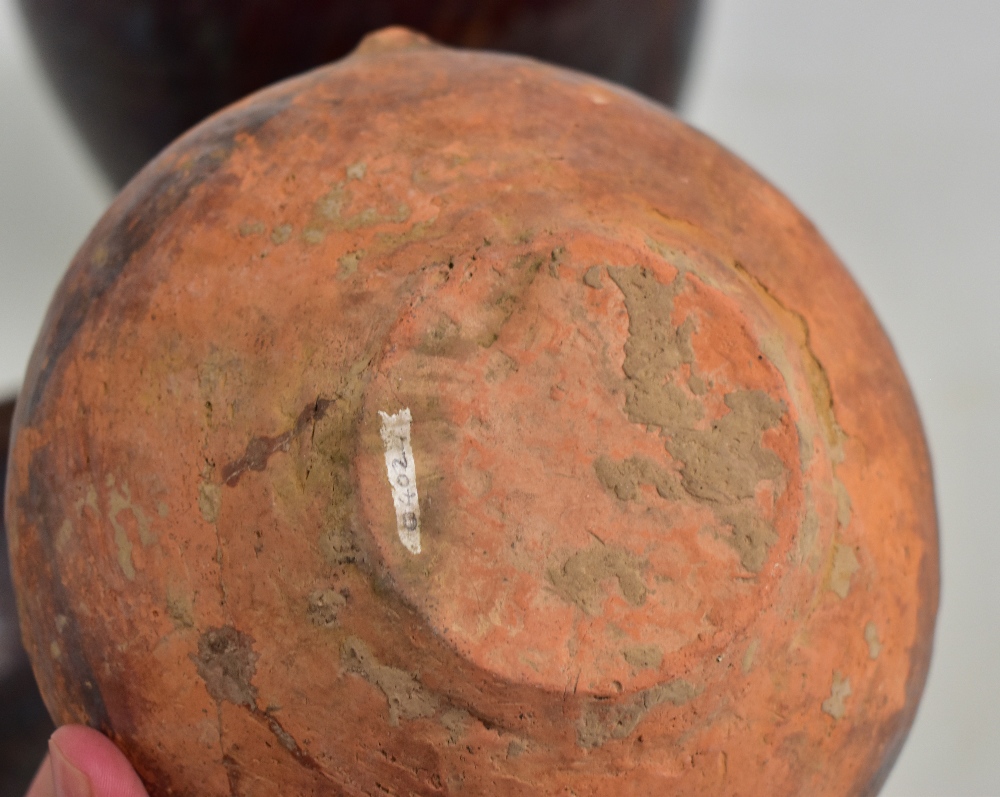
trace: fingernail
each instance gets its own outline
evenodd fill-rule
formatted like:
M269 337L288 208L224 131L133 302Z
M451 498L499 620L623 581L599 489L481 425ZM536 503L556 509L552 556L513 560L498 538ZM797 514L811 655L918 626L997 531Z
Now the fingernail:
M92 791L90 779L86 774L73 765L60 749L56 743L50 740L49 744L50 758L56 797L92 797Z

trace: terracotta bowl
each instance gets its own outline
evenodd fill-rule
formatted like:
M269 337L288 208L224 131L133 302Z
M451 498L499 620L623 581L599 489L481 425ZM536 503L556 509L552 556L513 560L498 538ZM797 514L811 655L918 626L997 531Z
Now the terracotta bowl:
M211 118L172 145L124 190L79 252L51 307L16 411L6 516L25 637L45 699L59 722L86 722L107 732L129 755L155 795L689 795L857 795L877 792L911 724L927 671L939 587L935 515L927 450L908 386L890 345L862 294L810 223L750 168L655 104L594 78L514 57L445 49L398 28L370 37L350 58L254 95Z

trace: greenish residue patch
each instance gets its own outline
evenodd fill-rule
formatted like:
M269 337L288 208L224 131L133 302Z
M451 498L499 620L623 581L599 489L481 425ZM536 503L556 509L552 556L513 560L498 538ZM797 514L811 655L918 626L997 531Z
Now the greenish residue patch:
M756 638L750 642L745 651L741 663L741 668L744 674L749 674L752 670L755 658L760 646L760 640Z
M346 279L356 273L359 264L364 254L364 250L358 250L349 252L338 259L339 268L338 275L338 279Z
M869 649L869 657L873 660L877 659L880 654L882 645L879 639L878 630L874 622L869 621L866 625L864 631L864 637Z
M846 698L852 694L851 686L849 678L845 678L840 671L834 672L830 695L822 704L822 710L836 720L842 719L846 713Z
M168 587L166 597L166 612L177 630L191 629L194 625L193 614L190 595L186 592Z
M348 180L355 180L360 181L365 177L367 169L366 163L359 161L347 167L346 174Z
M114 532L114 538L117 550L117 558L120 568L127 579L131 581L134 580L136 573L132 557L132 551L133 547L123 527L119 524L113 524Z
M61 551L69 542L72 538L74 530L72 522L69 518L65 518L60 526L56 535L55 544L57 551Z
M292 224L282 224L273 229L270 237L273 244L277 245L281 245L287 242L291 237L293 230Z
M145 548L156 542L156 536L151 530L149 518L141 508L132 502L129 485L123 482L120 486L116 486L114 476L109 474L106 479L106 483L109 488L108 507L108 519L113 529L119 566L127 579L134 580L136 571L133 556L133 547L121 515L126 512L131 513L135 521L140 543Z
M827 581L827 586L842 599L846 599L849 593L853 575L860 569L860 564L854 549L838 540L834 543L833 559Z
M810 487L807 484L805 496L805 514L799 530L798 545L798 562L807 566L811 572L816 573L822 562L822 553L818 545L820 522L819 516L815 508Z
M320 244L329 231L350 231L373 226L384 223L405 223L409 218L412 212L406 203L398 201L390 211L381 211L375 207L364 208L352 214L347 214L347 209L351 204L353 196L350 186L352 182L362 181L366 176L367 168L365 162L358 162L346 167L345 179L334 184L329 191L316 201L312 219L302 232L302 240L309 244Z
M261 222L245 222L241 223L238 230L241 237L249 237L257 235L261 235L265 233L266 229L265 225Z
M834 491L837 501L837 518L838 526L842 529L846 528L850 523L852 511L851 499L847 491L846 487L840 479L835 478L833 482Z
M351 214L346 212L353 199L350 183L364 178L363 163L348 168L346 179L338 182L325 194L316 201L312 220L303 231L303 239L308 243L320 243L329 231L350 231L386 223L402 224L410 218L411 211L407 203L397 202L392 210L384 212L375 207L368 207Z

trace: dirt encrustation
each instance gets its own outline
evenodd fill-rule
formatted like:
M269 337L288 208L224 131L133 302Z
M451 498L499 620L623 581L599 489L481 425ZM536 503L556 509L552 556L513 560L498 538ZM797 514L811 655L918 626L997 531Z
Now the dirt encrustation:
M341 648L341 664L344 671L359 676L378 688L384 695L388 704L389 721L391 726L398 726L400 721L434 716L439 707L439 701L419 683L416 677L404 670L380 663L367 644L359 638L352 636L346 639Z
M668 703L676 707L682 706L697 695L700 691L684 679L675 679L644 690L623 703L596 699L585 705L577 724L577 742L580 747L587 749L597 748L612 740L624 739L630 736L649 712L658 706Z
M198 654L190 654L199 675L203 679L210 696L218 702L225 701L254 708L256 704L257 690L251 683L256 670L257 655L253 650L253 638L230 625L217 628L210 628L201 635L198 641Z
M620 462L616 462L606 456L601 456L594 463L595 472L602 485L616 494L618 498L624 501L634 501L640 499L640 485L651 485L662 499L679 500L683 494L677 475L658 465L648 458L637 456L630 457Z
M570 556L561 567L550 569L548 573L549 580L558 595L565 600L576 605L587 614L593 616L599 614L607 594L605 582L616 581L621 595L632 606L642 605L646 601L647 589L642 577L643 563L627 550L616 546L602 544L596 541L591 546Z
M637 500L642 483L654 486L661 498L675 501L689 498L711 507L722 524L732 528L725 540L737 553L743 568L758 573L779 536L753 503L759 482L780 479L786 468L776 453L762 446L763 433L780 425L788 407L762 390L736 389L722 396L729 411L703 429L705 381L699 374L691 338L695 330L695 317L690 315L677 326L672 321L676 297L684 290L687 276L681 269L669 284L661 283L650 270L638 266L630 268L610 267L606 270L622 293L629 320L629 335L624 347L623 371L626 378L625 412L631 421L658 430L672 459L680 465L680 484L667 466L636 456L617 462L604 455L595 460L595 472L602 485L623 501Z

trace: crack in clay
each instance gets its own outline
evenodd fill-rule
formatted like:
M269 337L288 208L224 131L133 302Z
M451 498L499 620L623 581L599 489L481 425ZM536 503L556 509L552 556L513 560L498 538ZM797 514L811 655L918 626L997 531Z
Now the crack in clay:
M241 776L241 768L236 760L223 752L221 760L226 772L230 797L239 797L239 791Z
M810 329L804 316L787 307L762 283L736 261L733 265L736 272L754 292L776 319L784 319L784 328L797 346L803 366L807 389L812 398L820 428L819 432L814 432L812 425L800 417L796 424L799 432L801 461L803 473L813 453L815 436L825 441L833 470L833 490L837 500L837 525L843 529L850 523L851 501L845 487L836 476L837 464L844 459L843 445L847 435L837 421L829 377L812 348ZM807 492L807 509L799 530L799 563L805 565L815 574L822 564L823 554L817 547L819 519L811 498ZM837 545L832 545L828 550L826 557L828 571L827 586L842 597L846 597L852 572L850 558L852 554L841 555L840 562L842 566L834 573L838 552ZM782 348L778 344L773 351L762 348L784 375L788 367ZM807 611L810 617L820 603L818 591ZM786 380L791 386L791 378L786 375Z
M577 744L584 749L594 749L613 739L618 740L626 738L632 734L649 711L660 705L668 703L676 707L683 706L701 692L686 680L676 679L639 692L635 697L624 703L615 703L605 700L592 700L585 705L577 724Z
M216 547L215 560L218 567L218 580L219 600L220 608L225 612L227 616L230 614L227 606L228 596L224 583L224 555L221 531L217 522L213 522L212 525L216 539Z
M796 332L796 342L802 352L807 381L813 396L817 414L824 429L832 457L835 462L842 460L843 456L842 446L847 437L836 418L832 389L828 374L812 348L811 335L808 323L804 316L788 307L773 294L768 287L747 271L745 267L738 262L733 262L733 268L765 302L772 311L777 310L790 321Z
M317 397L316 401L307 405L299 415L293 428L275 437L261 436L253 437L248 443L244 454L239 458L223 466L221 473L223 485L232 487L237 485L243 473L249 470L261 472L266 468L269 458L278 451L287 452L293 440L304 432L307 427L324 417L333 401Z
M223 740L222 703L227 702L247 709L252 716L272 733L284 749L288 751L298 763L317 772L332 783L337 783L322 766L298 745L295 740L269 711L260 710L257 703L258 692L252 683L259 657L253 648L254 638L228 625L217 628L210 628L199 637L197 654L189 655L217 707L220 750L232 787L234 776L238 782L241 771L237 762L225 753ZM237 770L226 764L227 758Z
M296 741L271 714L254 706L251 712L255 718L267 727L284 749L290 753L295 761L306 768L316 772L330 782L340 786L341 784L317 761L308 753L300 747Z

